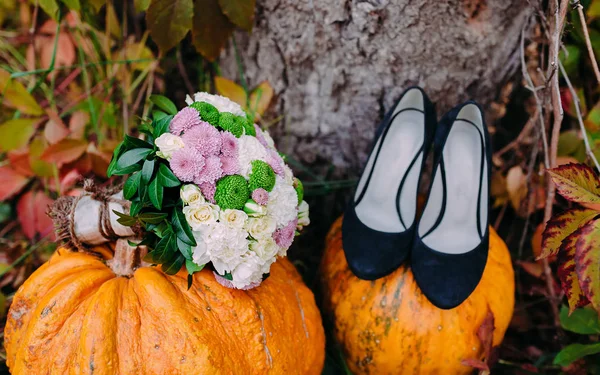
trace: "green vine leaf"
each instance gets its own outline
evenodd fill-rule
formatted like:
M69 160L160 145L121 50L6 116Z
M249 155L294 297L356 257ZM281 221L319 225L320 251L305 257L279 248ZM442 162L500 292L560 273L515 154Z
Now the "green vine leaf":
M45 13L49 15L52 19L57 20L59 7L56 0L39 0L39 6L43 9Z
M554 360L555 365L565 366L569 365L577 360L589 355L600 353L600 343L590 344L586 345L577 343L578 344L572 344L562 349L557 355Z
M80 10L81 7L80 2L79 0L61 0L69 9L74 10Z
M552 217L547 223L542 236L542 251L538 259L546 258L557 254L563 240L581 226L600 214L598 211L590 209L571 209L563 212Z
M560 321L561 325L565 330L584 335L600 334L600 321L597 312L590 308L581 308L571 312L567 307L563 305L560 312Z
M194 9L194 5L192 0L153 0L147 9L146 18L146 22L152 38L163 53L169 50L178 44L186 35L192 26L192 20ZM204 3L204 1L197 1L196 3Z
M575 164L571 163L547 170L556 185L559 194L570 201L585 204L596 204L600 203L600 186L597 174L591 167L583 164Z
M206 0L202 1L196 1L194 5L194 9L192 33L192 41L196 49L205 57L210 61L214 61L219 55L221 50L225 45L233 32L234 26L222 12L221 8L217 0Z
M220 0L218 1L223 13L227 16L232 23L245 30L250 31L253 25L256 0Z
M589 222L578 230L579 234L579 238L576 243L575 262L575 268L579 281L580 286L584 294L596 310L600 311L600 217Z

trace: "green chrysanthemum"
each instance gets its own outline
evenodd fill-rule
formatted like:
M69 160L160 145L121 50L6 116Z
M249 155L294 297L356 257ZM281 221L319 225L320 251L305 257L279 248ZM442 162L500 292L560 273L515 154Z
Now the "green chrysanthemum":
M256 132L253 123L249 122L246 118L240 116L236 116L236 121L240 123L245 131L245 134L251 136L256 136Z
M242 124L235 120L237 116L233 114L228 112L224 112L220 114L218 126L224 130L231 132L235 136L239 138L243 133L243 128Z
M296 190L298 198L298 205L300 205L303 200L304 194L304 188L302 183L300 179L296 178L294 178L293 183L294 189Z
M220 116L219 112L216 107L206 102L193 102L190 106L198 111L200 115L201 119L209 123L214 126L217 126L219 123Z
M259 160L253 160L252 163L252 169L251 173L249 177L249 185L250 191L254 191L255 189L262 188L269 192L273 189L276 180L274 171L266 162Z
M248 184L245 178L240 175L231 175L220 179L217 183L214 198L218 206L222 209L233 209L242 210L250 195L250 191L248 188Z

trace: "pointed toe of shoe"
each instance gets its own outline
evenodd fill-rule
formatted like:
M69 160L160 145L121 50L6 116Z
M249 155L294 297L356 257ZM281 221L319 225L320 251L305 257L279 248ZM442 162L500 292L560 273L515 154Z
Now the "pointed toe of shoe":
M344 217L342 227L342 237L344 253L350 270L359 278L367 280L374 280L390 274L398 268L407 257L412 241L412 234L411 230L400 233L389 233L376 231L364 225L356 216L353 209L349 208Z
M452 309L463 303L472 293L476 288L480 281L484 271L487 259L487 243L481 245L478 249L462 254L451 254L441 253L428 248L421 241L418 251L414 251L411 260L411 267L416 281L424 295L437 307L443 309Z

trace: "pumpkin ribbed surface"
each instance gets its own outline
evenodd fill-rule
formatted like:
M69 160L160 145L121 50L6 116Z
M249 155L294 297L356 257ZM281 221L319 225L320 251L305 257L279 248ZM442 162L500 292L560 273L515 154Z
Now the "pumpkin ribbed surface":
M487 263L481 282L473 293L463 304L452 310L441 310L432 305L420 291L409 268L402 266L390 275L374 281L367 281L356 278L349 269L342 249L341 218L331 228L326 241L326 248L321 267L322 280L325 300L324 304L334 323L335 336L342 347L350 370L355 374L369 374L384 375L389 374L416 375L435 374L450 375L471 374L473 369L460 363L466 359L480 359L484 351L476 332L491 309L495 320L493 338L494 345L500 344L511 319L514 306L514 274L509 252L505 244L494 230L490 228L490 249Z
M260 287L247 291L227 289L217 283L212 273L207 270L194 274L193 285L187 290L187 275L183 272L170 277L154 267L141 267L129 278L116 276L102 260L90 255L61 250L31 276L17 292L9 312L5 332L7 362L13 374L245 374L320 374L324 359L324 335L319 312L311 292L303 283L293 265L286 259L280 259L271 267L271 275Z

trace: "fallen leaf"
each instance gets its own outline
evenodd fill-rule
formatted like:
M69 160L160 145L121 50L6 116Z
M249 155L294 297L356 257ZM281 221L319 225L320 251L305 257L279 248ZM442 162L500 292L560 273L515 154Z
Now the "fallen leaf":
M31 115L40 115L44 113L42 109L34 98L20 82L10 77L10 73L5 70L0 68L0 91L2 94L2 103L7 106L18 109L23 113Z
M521 211L520 210L522 200L527 196L527 185L526 176L520 166L514 166L508 170L506 181L506 190L508 193L512 207L517 212Z
M31 168L30 163L30 159L29 148L23 148L18 150L14 150L7 153L7 156L11 166L16 172L25 176L30 177L34 176L34 173Z
M542 250L542 235L546 226L542 223L540 223L536 228L532 236L531 241L531 245L533 254L536 259L541 256Z
M55 174L55 169L56 167L52 164L43 160L40 158L46 149L45 143L41 135L39 135L33 139L30 145L29 157L29 161L31 169L35 175L42 177L53 177Z
M13 196L17 193L28 183L29 179L25 176L16 172L16 171L9 166L2 166L0 169L0 201L3 201Z
M578 208L565 211L552 217L547 224L542 235L542 250L538 259L546 258L551 256L555 256L558 252L564 239L586 223L600 214L599 212L591 209Z
M50 118L44 127L44 135L46 139L50 144L54 144L63 139L69 134L69 130L57 113L52 110L47 110L46 112Z
M232 81L228 79L223 77L218 76L214 78L215 88L219 94L226 97L235 102L244 108L248 107L247 106L247 96L245 91L243 87Z
M567 164L548 170L549 174L556 185L557 190L561 196L571 201L579 203L587 203L596 204L600 203L600 186L598 177L592 168L584 164Z
M30 239L33 239L38 233L42 236L44 236L51 233L53 228L52 220L45 214L48 208L53 202L53 200L46 196L43 192L37 191L29 191L23 194L17 203L17 212L19 221L24 234Z
M483 352L481 358L483 359L468 359L461 361L465 365L470 366L483 372L489 374L490 369L489 365L492 361L493 340L494 322L495 321L493 312L488 308L486 316L477 330L477 336L480 342Z
M67 138L55 144L48 147L41 156L42 160L52 163L56 163L60 165L71 162L79 158L83 154L86 149L88 144L86 141Z
M578 231L575 254L575 270L579 279L579 284L583 293L595 309L600 311L600 218L596 218L580 228Z
M29 140L34 133L36 128L36 125L39 119L21 118L17 119L11 119L0 125L0 151L9 151L22 148L28 144Z
M69 122L69 128L71 132L70 138L77 139L83 139L85 135L85 127L89 122L90 118L89 114L83 111L75 111L71 116Z
M265 113L269 106L272 100L274 93L274 91L268 81L263 81L253 90L250 96L249 101L249 109L251 113L259 115L259 118Z

